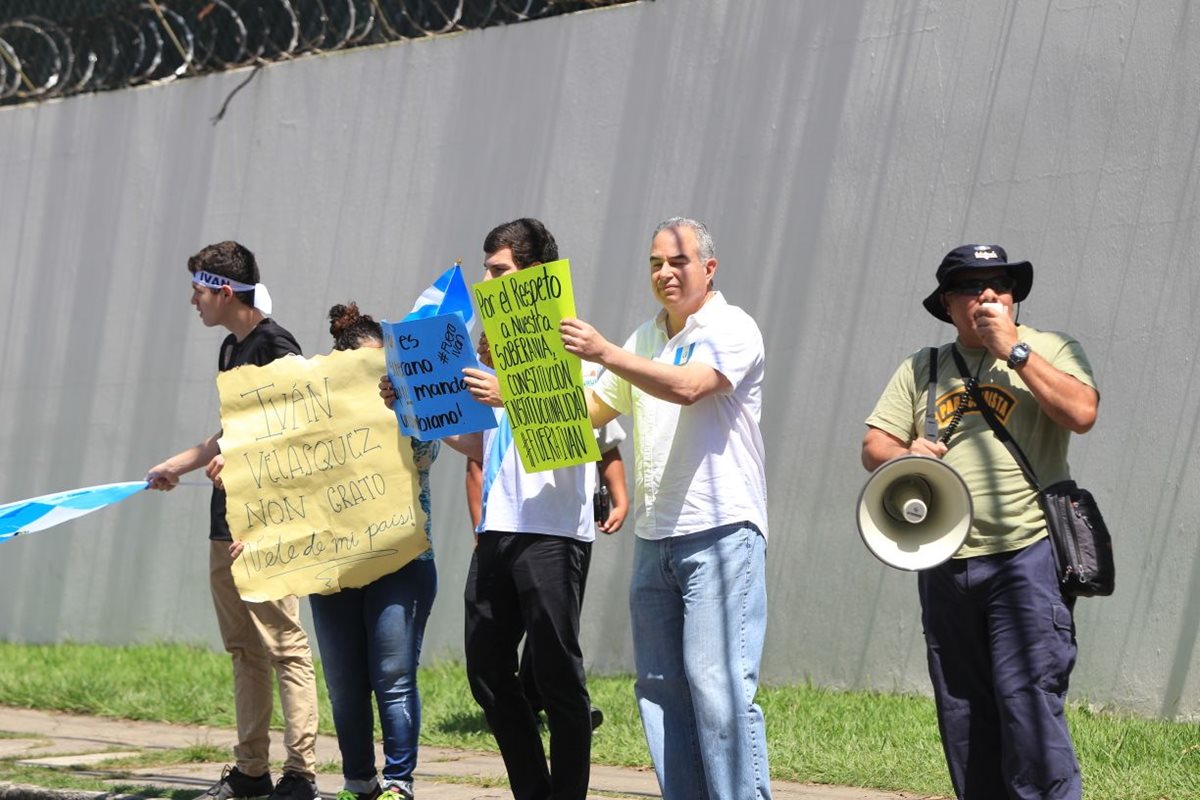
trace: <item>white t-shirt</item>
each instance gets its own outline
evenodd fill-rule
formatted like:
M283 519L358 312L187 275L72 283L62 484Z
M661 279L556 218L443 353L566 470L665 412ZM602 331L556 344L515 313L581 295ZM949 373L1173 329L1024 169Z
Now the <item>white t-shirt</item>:
M532 473L526 473L521 465L515 442L511 441L503 455L497 475L484 500L478 532L491 531L556 535L591 543L595 538L593 496L596 486L596 466L591 463ZM500 431L498 427L483 431L483 467L486 480L489 459ZM502 409L493 409L500 427L508 425Z
M653 540L702 532L726 524L747 521L755 524L766 538L768 532L765 452L759 426L765 358L762 336L754 320L739 308L729 305L718 291L691 317L676 337L667 337L664 311L638 328L623 347L627 350L662 363L680 365L697 360L720 372L731 383L730 391L715 393L688 407L656 399L609 371L602 374L595 385L597 396L619 413L631 415L634 422L636 535Z

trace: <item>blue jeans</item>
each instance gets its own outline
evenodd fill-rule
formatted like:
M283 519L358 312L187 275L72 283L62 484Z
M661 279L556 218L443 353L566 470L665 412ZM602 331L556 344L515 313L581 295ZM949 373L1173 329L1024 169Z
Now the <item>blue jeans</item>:
M754 702L767 618L764 538L754 529L738 523L695 534L654 541L637 538L630 594L630 609L637 676L635 690L649 748L664 800L767 800L771 797L764 720L760 707Z
M411 780L416 765L420 722L420 700L417 683L417 670L425 626L438 588L435 561L418 559L362 588L344 589L336 594L309 596L333 713L347 790L367 792L375 785L374 717L370 698L374 694L381 722L385 758L383 782Z

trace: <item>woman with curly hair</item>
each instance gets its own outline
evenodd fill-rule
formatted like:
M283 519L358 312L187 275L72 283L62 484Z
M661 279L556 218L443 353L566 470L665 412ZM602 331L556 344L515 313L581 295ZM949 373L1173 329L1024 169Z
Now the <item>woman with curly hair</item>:
M439 451L439 443L410 439L420 487L419 502L425 514L425 534L430 547L407 565L360 588L348 588L331 595L310 595L310 602L342 760L344 787L336 800L412 800L421 713L417 671L424 631L438 585L430 532L429 470ZM334 305L328 313L336 350L383 346L382 328L372 317L360 313L356 303ZM383 733L384 762L381 781L376 769L371 699L374 694Z

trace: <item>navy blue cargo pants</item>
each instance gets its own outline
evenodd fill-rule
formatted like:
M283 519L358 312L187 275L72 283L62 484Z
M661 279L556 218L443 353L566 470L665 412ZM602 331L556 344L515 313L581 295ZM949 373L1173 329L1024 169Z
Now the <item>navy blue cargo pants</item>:
M1080 800L1081 776L1064 714L1065 696L1077 651L1072 610L1058 588L1050 540L1044 539L1019 551L954 560L920 573L918 579L930 676L935 696L942 742L955 792L963 800Z

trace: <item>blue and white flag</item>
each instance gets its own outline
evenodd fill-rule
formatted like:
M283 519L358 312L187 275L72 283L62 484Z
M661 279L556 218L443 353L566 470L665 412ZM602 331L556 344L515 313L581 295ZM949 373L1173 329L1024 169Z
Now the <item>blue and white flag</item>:
M87 487L0 505L0 542L21 535L36 532L87 514L117 502L147 488L148 483L144 480Z
M447 270L429 287L418 298L411 312L400 321L420 319L456 312L460 312L469 333L473 335L475 320L471 296L463 278L460 265L456 263L453 267Z

